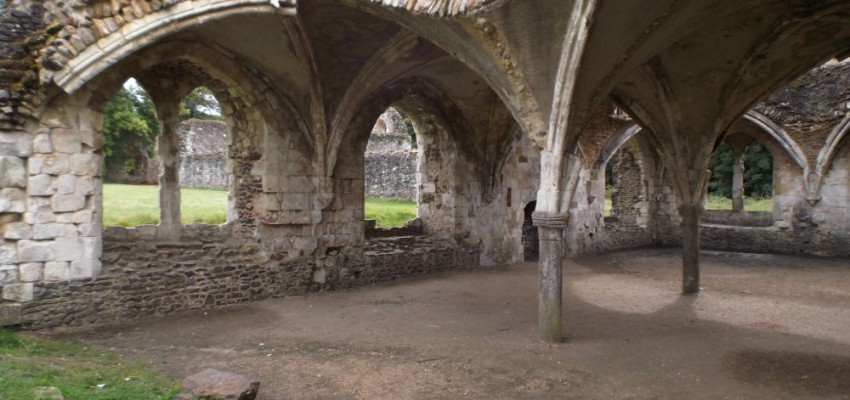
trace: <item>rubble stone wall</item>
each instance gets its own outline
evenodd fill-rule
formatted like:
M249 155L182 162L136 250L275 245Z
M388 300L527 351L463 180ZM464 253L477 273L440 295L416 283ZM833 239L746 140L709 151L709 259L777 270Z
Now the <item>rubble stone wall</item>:
M373 198L415 200L417 195L417 174L418 152L412 148L411 141L406 125L400 113L395 108L390 108L379 117L373 129L366 147L365 162L365 189L366 197Z
M276 261L266 256L259 245L232 240L226 226L197 226L188 230L183 240L176 242L160 242L145 240L143 229L111 228L104 246L104 270L98 277L68 281L44 281L34 284L34 300L19 306L21 315L20 325L28 329L38 329L99 323L109 323L150 316L160 316L178 312L216 308L273 297L359 286L428 273L478 266L478 248L432 238L409 237L375 240L357 251L350 249L329 254L319 259L290 261Z

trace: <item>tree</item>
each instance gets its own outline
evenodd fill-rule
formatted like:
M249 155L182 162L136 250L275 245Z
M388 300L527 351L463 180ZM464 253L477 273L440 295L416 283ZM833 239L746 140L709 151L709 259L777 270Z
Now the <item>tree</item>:
M145 160L153 153L156 138L162 131L161 125L157 119L153 103L145 91L134 83L128 83L106 104L104 112L103 132L104 136L104 153L106 165L124 165L128 172L134 171L137 163Z
M220 106L217 100L211 90L202 86L195 89L186 96L181 102L179 120L184 121L190 119L209 119L218 120L222 119Z
M761 142L755 142L748 147L745 156L744 190L745 196L757 198L768 198L772 196L773 180L773 162L771 154ZM712 174L708 187L708 194L729 198L732 196L732 188L734 157L730 148L725 142L721 142L711 159L710 167Z

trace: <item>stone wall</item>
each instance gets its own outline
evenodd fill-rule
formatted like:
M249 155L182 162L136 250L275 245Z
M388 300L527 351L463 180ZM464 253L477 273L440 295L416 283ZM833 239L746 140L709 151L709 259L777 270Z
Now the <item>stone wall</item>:
M230 175L226 166L226 160L222 153L208 153L206 154L190 154L181 156L180 175L180 186L184 187L203 188L225 190L229 190L230 180Z
M181 187L193 187L225 190L229 190L230 180L230 171L227 165L227 127L224 121L191 119L180 123L178 131L180 148L180 160L179 181ZM126 166L120 163L108 163L106 167L106 180L111 183L134 184L158 184L160 165L158 158L148 157L143 152L139 152L145 159L138 160L134 173L128 173Z
M15 307L20 308L19 324L26 329L41 329L61 326L106 323L193 310L217 308L272 297L359 286L422 274L478 266L478 248L436 238L406 237L370 241L361 251L333 251L320 259L292 261L277 261L266 255L260 246L232 239L228 226L195 226L187 228L183 241L175 242L149 241L149 228L109 228L103 254L104 270L95 278L67 281L49 280L36 283L33 290L35 300Z
M417 167L418 157L416 149L412 149L410 137L402 117L396 109L390 108L380 117L373 130L366 148L365 165L366 196L372 198L416 200L417 191Z

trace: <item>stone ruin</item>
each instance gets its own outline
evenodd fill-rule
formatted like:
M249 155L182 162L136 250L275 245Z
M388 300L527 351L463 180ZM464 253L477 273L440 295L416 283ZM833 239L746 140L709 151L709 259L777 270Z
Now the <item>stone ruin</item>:
M411 144L412 140L402 116L397 110L391 108L380 116L372 132L367 145L365 155L365 184L366 196L372 198L416 200L418 153Z
M32 329L107 322L229 305L271 297L351 287L413 275L469 267L490 267L522 261L528 252L540 254L540 336L547 341L561 340L562 256L660 244L683 246L683 294L699 292L699 249L705 248L847 257L850 152L845 137L850 129L848 64L826 60L848 58L850 7L846 2L757 2L689 0L648 4L644 1L394 0L13 0L0 9L0 324ZM102 227L102 115L105 104L130 76L149 92L164 130L157 145L160 224L132 228ZM390 106L406 113L416 132L416 199L422 235L367 240L362 201L367 194L366 155L375 120ZM220 226L180 225L180 185L196 173L182 174L178 100L200 85L209 88L221 103L227 130L228 221ZM765 143L774 158L774 210L768 214L703 212L710 154L723 139L739 154L753 138ZM616 155L617 183L613 216L604 216L605 165ZM401 127L384 119L387 135Z
M180 160L179 181L181 187L191 187L228 190L230 175L226 164L227 160L227 127L224 121L191 119L180 123L178 130L180 149L179 154ZM126 163L117 162L105 164L104 180L109 183L130 184L157 184L160 166L157 158L150 156L143 150L136 153L133 171L128 171Z

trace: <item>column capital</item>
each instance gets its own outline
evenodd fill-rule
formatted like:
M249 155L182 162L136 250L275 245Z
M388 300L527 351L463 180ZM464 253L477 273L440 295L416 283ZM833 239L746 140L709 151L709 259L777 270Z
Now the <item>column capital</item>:
M570 217L569 213L550 212L542 211L536 211L532 213L532 218L534 226L552 228L560 228L562 229L567 227L569 223Z

